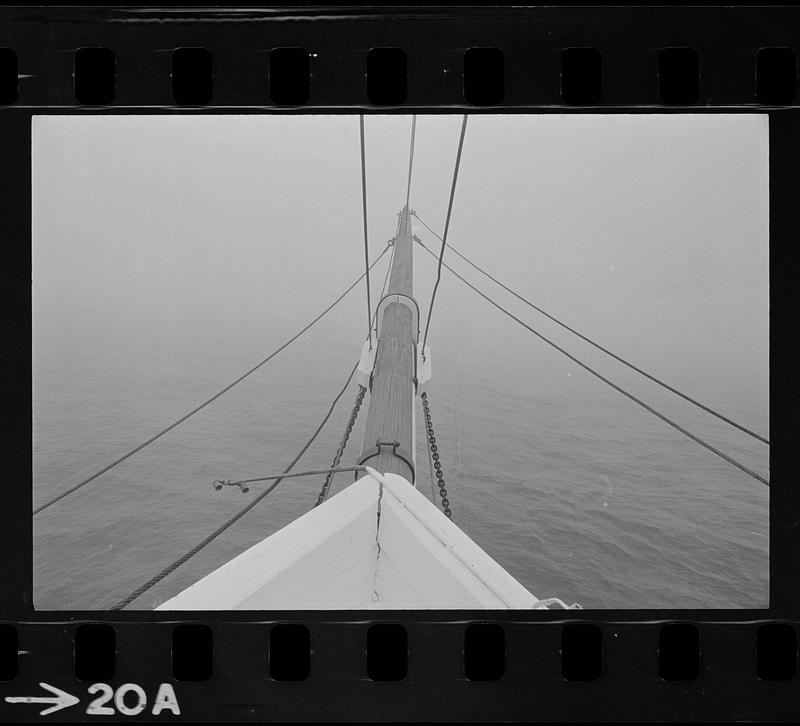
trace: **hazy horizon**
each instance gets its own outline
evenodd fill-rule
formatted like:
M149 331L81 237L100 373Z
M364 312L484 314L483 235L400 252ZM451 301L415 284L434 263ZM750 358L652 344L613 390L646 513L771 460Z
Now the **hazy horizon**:
M352 116L38 116L33 119L34 320L37 346L59 330L93 335L106 327L121 336L146 329L150 334L224 336L243 325L265 344L294 332L300 320L310 319L363 271L358 119ZM608 115L476 116L470 117L448 240L507 284L590 335L652 366L672 354L692 367L698 357L734 368L738 379L765 382L768 369L768 167L766 115ZM370 250L374 258L392 235L405 195L410 117L367 116L366 135ZM432 228L442 231L461 116L419 116L411 204ZM503 317L445 272L431 328L432 345L446 343L448 326L467 298L476 329L495 330ZM365 327L363 284L323 324L340 334ZM433 281L434 262L419 247L415 252L415 294L425 315ZM449 253L445 259L491 293L506 296ZM374 295L382 282L382 264L371 278ZM429 246L439 243L423 228L418 233ZM667 373L684 378L680 365Z

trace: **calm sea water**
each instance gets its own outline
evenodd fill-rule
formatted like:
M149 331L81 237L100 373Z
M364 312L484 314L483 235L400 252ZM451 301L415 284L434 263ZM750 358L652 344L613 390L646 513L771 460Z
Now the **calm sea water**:
M434 343L431 409L455 520L476 542L539 598L555 596L591 608L752 608L768 606L768 489L697 445L532 340L511 354L495 345L484 346L467 328ZM232 488L214 492L211 481L276 473L289 463L317 425L358 355L359 341L319 327L200 414L34 520L34 605L39 609L108 608L196 544L262 490L257 484L247 496ZM201 402L283 341L279 334L235 327L213 336L195 328L121 333L96 328L37 331L34 354L34 501L39 504L103 466ZM229 531L140 598L134 607L152 608L314 506L323 478L318 478L287 480ZM575 345L604 372L747 465L768 476L768 448ZM746 389L700 376L702 399L767 434L767 391L757 386ZM320 438L299 463L304 469L329 467L357 389L353 383ZM431 497L420 410L417 419L420 489ZM360 447L364 418L363 412L343 461L350 464ZM334 481L334 493L352 480L342 474Z

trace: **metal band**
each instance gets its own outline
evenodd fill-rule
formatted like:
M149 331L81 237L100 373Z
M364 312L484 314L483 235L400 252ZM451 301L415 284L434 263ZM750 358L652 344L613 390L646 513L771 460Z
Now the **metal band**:
M365 462L380 455L382 446L391 446L393 455L406 463L410 470L412 475L411 485L414 485L415 479L415 468L413 464L412 457L404 450L399 447L399 442L395 441L391 442L386 442L376 441L376 446L364 452L357 462L359 466L364 465Z
M397 302L406 305L412 312L415 317L414 322L416 330L416 338L419 339L419 308L416 300L412 297L403 293L388 293L380 299L376 309L376 332L378 339L380 336L380 330L382 323L382 317L383 307L390 302Z

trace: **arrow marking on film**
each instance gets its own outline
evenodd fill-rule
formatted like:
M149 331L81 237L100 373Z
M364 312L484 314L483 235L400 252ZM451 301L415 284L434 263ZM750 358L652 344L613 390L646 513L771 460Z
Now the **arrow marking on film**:
M40 712L40 715L46 715L79 703L80 699L58 688L41 681L38 685L55 695L40 697L30 696L10 697L6 697L5 701L9 703L28 703L53 704Z

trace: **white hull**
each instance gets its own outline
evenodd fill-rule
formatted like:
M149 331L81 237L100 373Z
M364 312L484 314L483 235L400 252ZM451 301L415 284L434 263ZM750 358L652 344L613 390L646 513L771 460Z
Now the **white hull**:
M557 599L539 600L517 581L405 479L393 474L381 475L370 469L369 473L333 497L254 546L159 606L157 610L282 610L445 609L546 609L549 605L566 606Z

